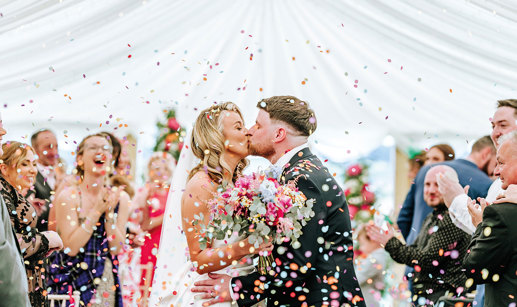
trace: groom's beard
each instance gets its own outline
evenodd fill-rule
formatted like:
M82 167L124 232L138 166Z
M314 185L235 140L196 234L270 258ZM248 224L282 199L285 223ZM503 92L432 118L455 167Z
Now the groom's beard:
M266 158L274 155L275 153L273 146L267 146L269 147L250 144L249 149L249 151L250 155L259 156Z

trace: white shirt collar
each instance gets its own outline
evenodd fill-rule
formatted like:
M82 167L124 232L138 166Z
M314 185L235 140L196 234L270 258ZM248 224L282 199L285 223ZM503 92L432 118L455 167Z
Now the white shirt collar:
M278 160L274 165L274 166L283 170L285 166L294 156L296 154L302 150L309 147L307 142L305 143L286 152L282 157L281 156Z

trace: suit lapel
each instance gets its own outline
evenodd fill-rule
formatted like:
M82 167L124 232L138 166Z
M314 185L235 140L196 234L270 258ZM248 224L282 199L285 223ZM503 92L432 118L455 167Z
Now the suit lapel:
M282 173L280 177L280 181L281 183L285 183L285 179L286 175L294 169L298 162L299 161L306 159L311 156L314 156L308 147L301 150L292 157L290 161L286 164L284 166Z

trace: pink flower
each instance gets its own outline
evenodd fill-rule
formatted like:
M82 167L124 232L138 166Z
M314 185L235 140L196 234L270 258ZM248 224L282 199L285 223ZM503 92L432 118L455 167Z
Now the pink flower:
M277 230L278 233L285 233L293 229L293 222L288 219L286 219L282 217L283 218L279 218L279 220Z
M168 121L168 127L172 130L173 130L177 131L180 127L179 123L177 122L176 118L169 118Z
M267 209L266 216L266 221L267 219L269 225L271 226L275 226L277 225L280 218L283 218L284 214L284 210L279 205L278 207L275 203L269 202L266 206L266 211Z
M290 197L283 195L277 198L279 204L285 211L286 212L291 208L293 204L292 205L292 200Z
M351 165L347 170L347 175L351 177L359 176L362 172L362 167L358 164L353 164L355 165Z

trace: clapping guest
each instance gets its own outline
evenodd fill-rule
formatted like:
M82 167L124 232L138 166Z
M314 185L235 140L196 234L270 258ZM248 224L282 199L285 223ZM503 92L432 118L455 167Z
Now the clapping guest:
M0 159L2 160L0 167L1 174L0 179L0 192L10 215L12 224L14 229L25 260L25 266L28 279L29 296L32 306L45 306L46 302L44 293L45 289L44 276L43 261L50 253L63 247L61 239L57 233L53 231L40 232L37 228L37 216L35 208L23 197L33 184L37 173L35 157L33 149L28 145L17 142L8 142L2 145L3 154Z
M81 291L81 305L87 306L122 306L118 276L118 263L117 256L125 240L126 225L128 217L128 206L129 196L124 192L107 185L109 172L112 168L112 157L113 149L110 141L105 134L100 133L88 136L81 141L76 152L77 174L80 178L77 184L70 183L57 195L55 203L57 228L63 239L65 250L52 258L49 273L48 283L53 293L68 294L70 286L73 290Z
M11 222L9 213L3 199L0 194L0 259L3 259L0 263L0 283L3 285L0 288L0 296L3 302L8 306L21 306L30 307L30 302L28 294L27 276L26 275L20 248L16 241L16 236ZM3 127L1 118L0 121L0 145L6 131ZM0 156L3 155L2 146L0 148Z
M154 268L156 265L156 255L159 248L163 220L169 189L170 180L174 170L175 163L174 159L169 153L163 152L156 152L151 157L148 164L148 175L149 181L147 182L143 192L145 195L145 202L143 212L142 230L149 232L149 234L142 248L141 264L145 264L152 261Z
M464 260L464 265L467 275L479 284L485 284L485 306L515 306L517 302L517 239L515 235L517 231L517 203L515 203L514 195L504 196L495 203L483 209L481 224L473 219L473 223L476 229L469 247L469 251ZM511 185L517 184L517 132L512 132L499 139L500 145L497 152L497 158L498 164L494 173L499 177L502 183L501 187L504 191ZM469 210L473 210L472 204L468 204ZM486 203L482 204L484 208Z
M388 255L382 246L378 242L371 239L368 235L365 227L361 227L357 234L357 240L359 244L359 250L363 253L355 260L356 266L356 276L360 285L364 298L366 306L371 307L381 306L380 302L382 298L382 291L385 287L384 277L384 273L386 269L386 264L388 260Z
M380 243L395 261L416 268L412 279L414 290L413 302L418 305L431 305L436 303L440 297L449 293L453 295L462 293L465 288L466 276L462 269L461 264L471 237L453 224L443 199L438 189L437 176L441 174L453 177L457 180L457 175L453 168L445 165L440 165L430 168L425 177L424 184L424 198L426 202L433 210L424 220L422 228L413 244L407 245L395 238L393 230L390 226L387 232L374 225L367 226L367 232L370 238Z

